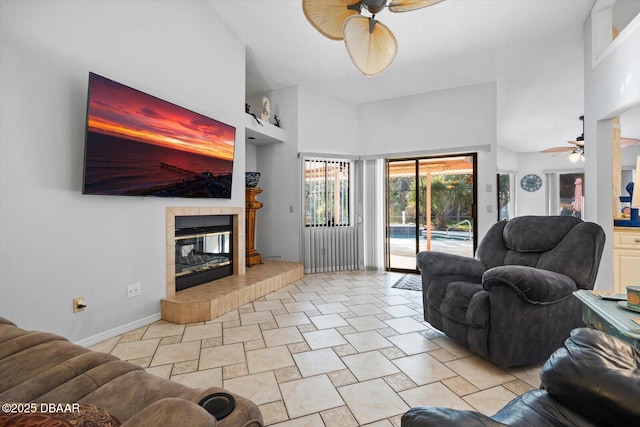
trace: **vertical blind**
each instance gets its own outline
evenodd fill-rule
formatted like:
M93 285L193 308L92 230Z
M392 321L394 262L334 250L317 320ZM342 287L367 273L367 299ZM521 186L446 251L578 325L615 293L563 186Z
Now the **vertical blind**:
M358 231L354 224L353 218L354 162L347 160L340 160L309 158L303 158L304 215L304 229L303 256L305 272L310 273L350 270L358 269Z

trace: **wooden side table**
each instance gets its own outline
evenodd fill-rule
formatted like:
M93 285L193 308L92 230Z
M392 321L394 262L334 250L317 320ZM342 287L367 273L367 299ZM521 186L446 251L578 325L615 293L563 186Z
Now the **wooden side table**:
M256 200L256 196L262 192L262 189L256 187L246 188L245 199L246 228L245 253L246 266L251 267L252 265L259 264L262 262L260 254L255 250L255 244L256 211L263 206L260 201Z
M588 327L602 331L628 342L640 350L640 325L632 320L632 318L640 319L640 313L627 310L619 306L617 301L606 300L599 297L589 290L579 290L573 293L583 304L583 310L582 319Z

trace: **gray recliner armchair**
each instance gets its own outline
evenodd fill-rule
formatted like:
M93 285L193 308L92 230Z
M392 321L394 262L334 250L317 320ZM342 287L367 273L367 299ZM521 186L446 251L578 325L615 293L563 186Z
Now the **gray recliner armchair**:
M417 265L421 272L425 321L477 354L502 367L511 367L541 363L568 338L571 330L584 325L581 319L581 302L571 294L578 289L593 289L605 240L605 233L599 225L570 216L524 216L494 224L478 246L475 258L436 252L420 252L417 256Z

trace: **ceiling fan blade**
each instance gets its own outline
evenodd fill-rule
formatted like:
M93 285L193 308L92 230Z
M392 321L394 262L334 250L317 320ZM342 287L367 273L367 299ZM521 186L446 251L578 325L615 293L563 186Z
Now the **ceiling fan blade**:
M360 15L361 4L359 0L303 0L302 4L304 15L312 26L322 34L328 38L334 40L343 40L343 27L346 19L354 15Z
M570 147L555 147L547 149L540 151L543 153L553 153L566 152L570 152L574 150L574 148Z
M640 139L634 138L621 138L620 143L621 147L623 148L634 145L640 143Z
M584 146L584 141L567 141L567 143L576 145L577 146ZM567 148L570 149L572 148Z
M343 31L345 44L348 52L353 62L362 73L368 76L375 76L381 74L394 60L397 50L397 42L392 32L385 25L380 22L364 16L359 15L349 17L345 22Z
M406 12L415 10L434 5L445 0L394 0L389 4L388 9L392 12Z

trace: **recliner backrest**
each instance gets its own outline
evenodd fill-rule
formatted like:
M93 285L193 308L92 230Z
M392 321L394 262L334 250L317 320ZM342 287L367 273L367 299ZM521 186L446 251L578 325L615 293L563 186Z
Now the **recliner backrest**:
M538 268L564 274L572 278L580 288L592 289L598 269L605 239L604 232L600 226L594 223L585 222L578 218L569 216L523 216L497 223L491 227L477 249L476 257L484 263L487 269L503 265L521 265Z

